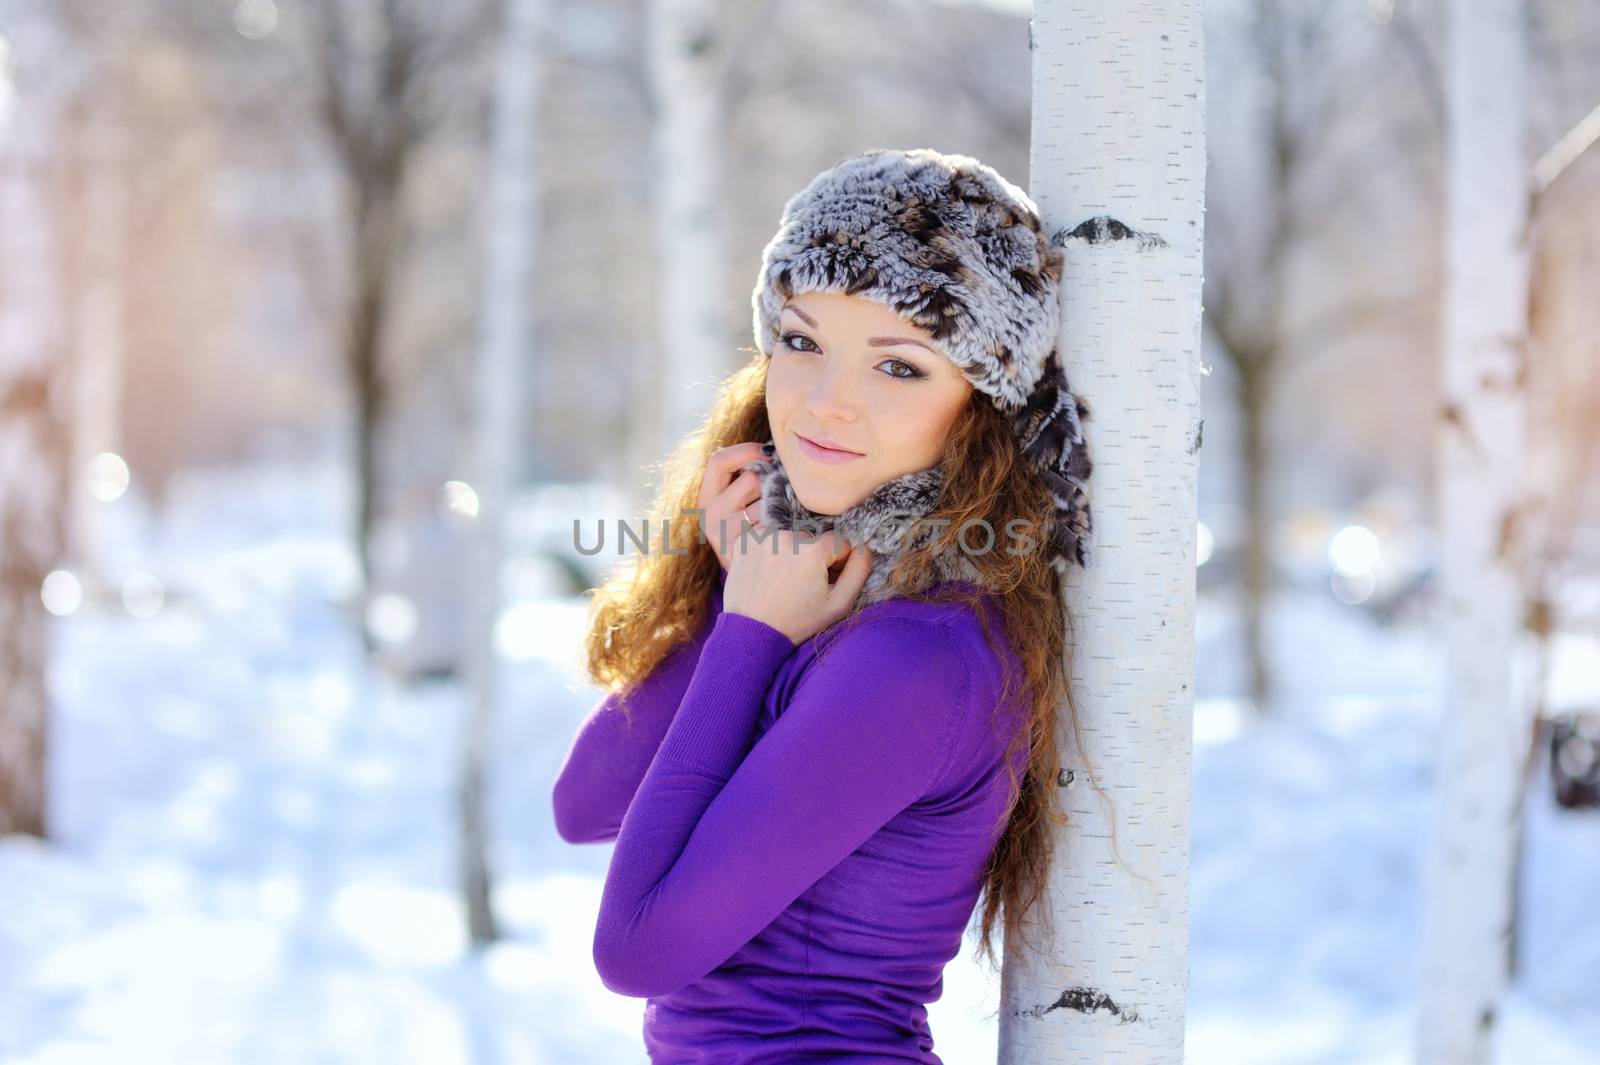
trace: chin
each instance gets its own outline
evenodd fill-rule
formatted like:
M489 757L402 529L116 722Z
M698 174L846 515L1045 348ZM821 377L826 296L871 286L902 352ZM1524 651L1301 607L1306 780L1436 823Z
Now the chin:
M854 500L850 498L848 491L838 485L817 483L815 478L789 468L790 483L796 497L809 511L822 516L837 516L849 507Z

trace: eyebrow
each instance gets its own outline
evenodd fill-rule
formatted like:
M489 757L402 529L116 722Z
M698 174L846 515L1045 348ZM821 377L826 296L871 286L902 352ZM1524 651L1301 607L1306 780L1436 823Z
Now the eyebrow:
M925 343L915 338L909 337L872 337L867 340L868 346L891 346L903 344L910 344L922 347L933 354L940 354ZM819 328L816 321L797 307L791 304L785 304L782 309L792 312L813 328Z

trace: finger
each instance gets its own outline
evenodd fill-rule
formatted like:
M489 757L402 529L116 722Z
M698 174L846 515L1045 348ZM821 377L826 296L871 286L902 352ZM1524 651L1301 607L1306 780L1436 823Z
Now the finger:
M832 528L812 535L809 539L803 540L801 550L816 556L831 579L836 570L842 567L841 561L849 552L850 545L849 541Z
M742 507L761 497L761 480L754 470L743 469L735 477L718 502L731 508Z
M759 501L741 510L734 512L739 527L735 535L733 553L748 553L766 542L765 534L767 527L763 519ZM760 540L752 539L753 534L762 538Z
M699 495L700 506L705 507L707 503L729 487L741 466L765 457L760 442L749 441L716 450L708 457Z
M855 547L848 537L834 529L829 529L825 538L828 542L823 546L829 553L829 564L832 565L851 553Z
M698 503L702 510L707 510L745 473L741 468L766 457L762 452L762 446L753 441L714 450L706 461L706 472L702 472ZM760 486L760 478L755 477L755 470L750 470L750 477L745 481L754 481L755 485ZM744 488L737 495L744 495Z
M742 468L766 457L759 442L748 441L719 449L710 456L707 462L708 471L715 470L726 486Z
M836 555L827 567L827 576L830 583L835 582L848 561L849 555L853 552L847 551L843 554ZM848 539L845 543L849 546Z
M841 612L847 609L860 593L870 574L875 556L872 551L864 546L858 546L850 552L827 596L832 608Z
M753 471L744 470L738 473L728 487L702 504L708 522L714 522L722 518L731 518L737 523L741 510L760 498L761 490L759 478Z
M741 473L725 491L706 505L706 520L714 527L717 521L741 529L748 520L753 524L752 514L757 519L761 514L761 490L759 479L753 472L746 471Z
M726 491L703 505L705 527L707 537L720 536L720 550L713 548L720 557L724 557L729 547L729 540L742 534L748 525L760 525L761 507L759 479L753 471L742 471Z

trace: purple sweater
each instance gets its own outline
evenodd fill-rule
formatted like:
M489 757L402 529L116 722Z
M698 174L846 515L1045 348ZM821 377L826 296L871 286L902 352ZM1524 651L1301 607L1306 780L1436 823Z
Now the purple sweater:
M992 826L1009 801L1003 751L1020 714L992 723L1002 670L970 608L890 599L863 608L859 627L836 626L796 646L779 630L745 615L723 612L720 580L707 624L652 672L632 697L633 729L608 695L582 724L557 776L553 797L557 830L569 843L615 839L594 938L594 959L603 983L616 993L647 998L642 1033L651 1062L731 1065L826 1060L938 1063L924 1005L941 996L943 966L957 954L979 892L982 868L1002 828ZM997 610L990 624L1004 641Z

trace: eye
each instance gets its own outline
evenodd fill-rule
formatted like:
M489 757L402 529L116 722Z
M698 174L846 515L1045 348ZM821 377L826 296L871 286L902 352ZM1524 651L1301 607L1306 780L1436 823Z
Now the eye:
M898 368L887 372L887 376L899 380L916 380L929 376L913 364L901 359L890 358L878 365ZM792 332L781 334L780 341L788 350L804 353L820 353L820 349L810 337L802 333ZM812 345L808 348L799 346L800 343Z
M922 378L928 375L915 366L903 360L897 359L890 359L879 365L890 365L904 368L908 372L900 373L890 373L889 376L904 380L913 380Z

